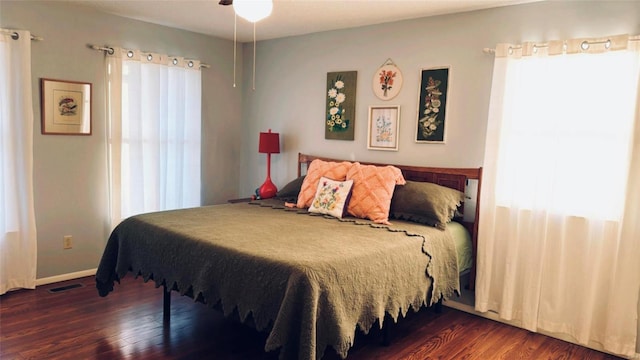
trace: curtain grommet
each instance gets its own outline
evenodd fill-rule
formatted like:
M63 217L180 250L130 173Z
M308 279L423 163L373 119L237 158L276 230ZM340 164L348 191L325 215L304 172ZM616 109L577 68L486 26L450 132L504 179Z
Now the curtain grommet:
M587 51L588 50L590 46L589 42L585 41L583 41L580 45L580 46L583 51Z

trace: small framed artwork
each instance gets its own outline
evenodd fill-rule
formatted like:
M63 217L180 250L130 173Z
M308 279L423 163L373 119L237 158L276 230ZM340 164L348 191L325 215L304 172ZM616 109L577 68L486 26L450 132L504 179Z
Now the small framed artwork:
M391 106L373 106L369 107L368 136L367 148L371 150L377 150L398 151L398 137L400 113L400 106L393 105Z
M391 59L388 59L376 72L373 77L372 89L377 98L385 101L390 100L397 96L402 87L403 79L401 71Z
M423 143L445 143L446 110L450 68L448 67L441 67L439 68L422 69L418 105L419 103L416 130L416 142Z
M88 83L41 78L41 110L42 134L71 135L91 135L92 131L91 118L91 106L92 84Z
M354 140L354 136L356 100L357 71L344 71L342 72L331 72L327 73L327 83L325 120L325 139L346 140Z

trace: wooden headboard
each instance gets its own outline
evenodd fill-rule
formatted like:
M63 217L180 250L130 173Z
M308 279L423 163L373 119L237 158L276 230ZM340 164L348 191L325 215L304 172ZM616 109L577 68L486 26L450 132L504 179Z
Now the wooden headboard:
M360 164L381 166L392 165L400 169L406 180L435 183L440 185L458 190L464 193L468 179L474 179L478 181L474 219L472 222L462 222L470 232L472 237L473 255L474 260L470 275L469 288L473 290L475 286L477 247L478 224L480 203L480 195L482 175L482 168L444 168L412 166L393 164L387 164L367 162L360 162ZM313 160L317 159L336 162L345 161L351 161L316 156L299 153L298 158L297 171L298 177L302 175L303 163L306 171Z

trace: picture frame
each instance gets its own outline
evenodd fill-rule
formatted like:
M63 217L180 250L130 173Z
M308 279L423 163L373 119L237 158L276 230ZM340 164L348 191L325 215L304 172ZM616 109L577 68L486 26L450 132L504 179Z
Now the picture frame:
M48 135L92 135L92 119L91 110L92 84L83 82L41 78L41 133Z
M387 59L383 65L377 69L372 80L372 91L377 98L384 101L390 100L396 97L399 93L403 84L403 78L402 73L395 63L391 59Z
M398 139L400 116L400 105L386 105L382 106L369 106L367 148L372 150L398 151Z
M420 83L416 131L416 142L421 143L445 143L446 117L446 112L448 101L448 94L450 75L450 67L446 66L433 68L421 69L420 76Z
M325 139L342 140L354 140L356 113L356 99L357 71L343 71L339 72L327 72L327 91L325 94L326 107L324 119Z

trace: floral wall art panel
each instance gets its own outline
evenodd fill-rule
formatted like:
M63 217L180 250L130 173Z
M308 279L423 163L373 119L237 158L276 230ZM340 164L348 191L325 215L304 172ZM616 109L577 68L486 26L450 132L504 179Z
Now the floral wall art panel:
M324 123L325 121L325 139L348 140L354 140L354 134L355 120L357 71L345 71L341 72L331 72L327 73L326 109Z
M441 67L421 70L421 79L416 138L416 142L433 143L445 143L446 110L449 76L449 67Z
M377 98L385 101L393 99L401 90L403 82L402 74L399 68L395 65L391 59L388 59L376 72L373 77L372 89Z

